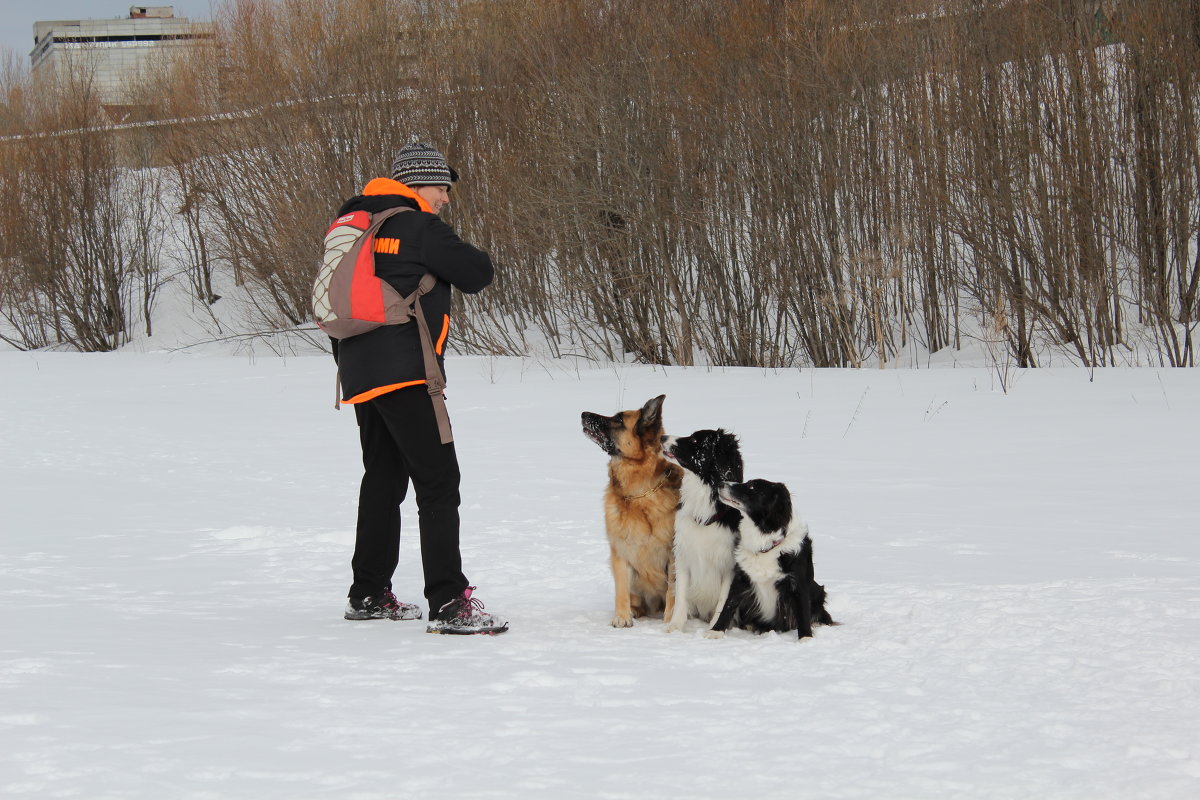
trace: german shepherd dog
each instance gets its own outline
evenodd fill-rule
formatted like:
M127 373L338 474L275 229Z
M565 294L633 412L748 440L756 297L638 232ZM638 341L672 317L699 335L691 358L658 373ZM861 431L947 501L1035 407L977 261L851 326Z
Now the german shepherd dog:
M733 581L725 605L706 637L719 638L738 615L744 627L759 633L795 631L800 639L813 636L813 624L836 625L825 608L826 594L824 587L815 581L811 540L808 527L793 511L791 494L784 484L758 479L742 483L723 483L717 492L721 501L742 513L734 555L735 565Z
M661 439L663 432L661 411L665 394L648 401L641 409L621 411L611 416L582 412L582 432L610 456L608 468L609 481L604 494L605 523L615 589L614 627L631 627L635 617L663 612L668 618L673 608L673 540L675 515L680 496L681 470L662 458Z
M683 474L674 540L675 576L673 612L668 619L667 632L682 631L689 616L703 618L708 626L715 624L728 596L735 569L734 553L736 536L742 517L741 512L720 501L718 491L723 483L743 481L743 462L736 436L722 429L697 431L686 437L663 436L663 457L683 468Z

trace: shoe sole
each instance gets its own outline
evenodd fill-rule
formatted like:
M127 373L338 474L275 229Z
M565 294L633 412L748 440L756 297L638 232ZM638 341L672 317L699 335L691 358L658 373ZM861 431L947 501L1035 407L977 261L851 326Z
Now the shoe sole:
M470 630L427 627L426 633L444 635L497 635L508 630L507 624L502 627Z
M413 617L394 617L382 615L363 615L361 616L348 614L344 614L344 619L351 621L391 620L392 621L413 621L422 619L424 615L420 615Z

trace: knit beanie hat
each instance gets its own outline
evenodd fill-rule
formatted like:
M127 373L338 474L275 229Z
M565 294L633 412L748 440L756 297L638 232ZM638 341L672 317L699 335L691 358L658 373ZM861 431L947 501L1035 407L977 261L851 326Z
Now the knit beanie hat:
M451 185L458 177L454 170L449 167L443 155L429 145L421 142L413 142L403 148L397 155L392 167L392 178L408 186Z

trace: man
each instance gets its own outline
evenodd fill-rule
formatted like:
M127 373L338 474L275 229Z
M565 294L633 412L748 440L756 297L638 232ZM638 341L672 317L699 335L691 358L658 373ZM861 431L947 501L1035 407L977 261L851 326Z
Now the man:
M411 480L417 501L425 597L430 605L429 633L503 633L508 622L486 612L463 573L459 545L460 471L453 442L442 444L432 399L425 385L425 369L417 323L384 326L334 343L334 356L339 368L344 403L355 405L365 468L360 490L355 548L352 560L353 580L344 617L351 620L384 619L421 619L419 607L398 601L392 591L392 577L398 563L401 522L399 508ZM488 254L461 240L437 215L449 202L450 185L459 178L439 152L423 142L403 147L393 165L391 177L371 179L361 194L345 202L336 216L360 210L374 213L402 205L413 210L394 215L380 229L375 240L375 271L404 297L415 291L422 276L429 271L439 280L421 300L440 368L444 374L443 352L450 326L451 287L475 294L490 284L495 273Z

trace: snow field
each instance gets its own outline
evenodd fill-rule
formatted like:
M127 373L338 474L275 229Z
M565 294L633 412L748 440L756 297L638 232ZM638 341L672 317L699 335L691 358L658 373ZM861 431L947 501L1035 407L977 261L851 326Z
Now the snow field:
M989 370L787 371L676 369L454 357L448 399L464 474L464 561L481 599L513 623L502 637L429 637L420 623L342 621L360 464L352 412L332 413L333 369L327 357L251 358L215 354L1 354L0 572L0 796L104 798L564 798L1190 798L1200 793L1200 512L1196 508L1199 380L1195 370L1043 370L1015 373L1006 393ZM723 426L740 435L749 476L786 481L812 530L817 571L840 627L820 628L812 641L735 631L722 641L703 639L699 621L670 636L659 619L616 631L600 508L605 456L579 433L579 412L634 407L662 392L668 432ZM422 604L415 535L404 540L396 593ZM411 497L403 506L408 531L416 524Z

